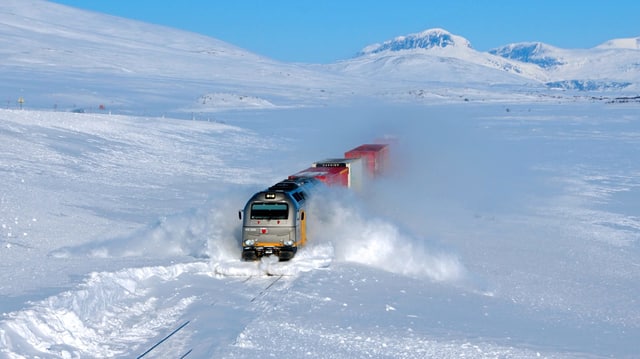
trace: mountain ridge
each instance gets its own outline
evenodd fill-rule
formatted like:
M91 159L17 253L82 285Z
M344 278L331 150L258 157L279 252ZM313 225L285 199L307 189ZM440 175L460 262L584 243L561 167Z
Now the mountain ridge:
M564 64L562 60L551 56L547 56L548 53L553 51L550 46L541 42L526 42L520 43L509 44L495 49L489 50L491 54L523 62L532 63L546 69L552 67Z
M598 48L609 49L613 48L624 49L629 49L640 50L640 35L639 37L627 38L621 38L609 40L595 47Z
M368 58L373 63L385 58L415 57L417 53L424 57L455 58L460 60L517 75L523 79L536 81L552 90L605 91L637 90L640 83L640 64L637 60L640 37L636 38L613 39L590 49L563 49L540 42L529 42L513 43L484 52L474 50L470 42L462 36L452 34L441 27L399 37L381 43L367 46L349 61L353 63L364 63L363 58ZM368 73L377 73L375 68L368 68ZM418 66L429 65L426 60Z
M391 40L387 40L381 44L373 44L366 47L359 52L358 55L374 54L386 51L398 51L410 49L428 49L435 48L462 47L471 48L470 42L466 39L460 36L454 35L444 29L438 28L434 28L425 30L421 32L402 36L398 36Z
M567 50L540 43L512 44L490 53L475 50L467 39L440 28L429 29L367 46L356 57L325 65L280 62L251 52L217 39L194 33L79 9L42 0L9 0L0 11L0 40L1 72L0 95L10 103L19 97L26 97L28 106L70 108L96 106L107 103L106 107L139 111L140 107L164 113L163 107L181 112L228 110L229 104L246 107L248 102L241 99L252 98L251 109L257 104L269 104L270 108L323 105L330 101L345 102L367 97L394 101L398 94L431 92L430 88L438 88L439 97L463 98L467 92L484 93L483 97L507 98L515 91L526 93L554 90L623 92L634 96L640 82L640 67L633 39L612 40L593 49ZM214 103L200 100L209 97L216 99ZM488 96L495 91L507 91Z

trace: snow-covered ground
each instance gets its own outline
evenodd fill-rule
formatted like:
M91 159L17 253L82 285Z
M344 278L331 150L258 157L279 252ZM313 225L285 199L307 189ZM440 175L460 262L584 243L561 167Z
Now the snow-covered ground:
M637 48L552 53L577 69L572 78L560 73L548 80L578 79L626 83L625 87L589 86L546 88L533 65L498 59L469 50L419 49L363 56L326 66L279 63L208 37L34 0L9 0L0 10L0 79L0 260L0 358L257 358L415 358L438 357L491 358L634 358L640 353L640 110L637 95ZM290 262L240 262L238 211L254 193L319 160L338 157L357 145L383 139L393 144L390 172L359 193L327 188L314 197L309 213L310 242ZM597 61L601 53L613 54L617 61Z
M358 106L225 112L200 120L27 110L0 110L0 356L4 358L166 358L251 358L255 357L388 358L458 357L473 358L532 358L634 357L640 353L640 160L639 105L581 101L429 105L363 103ZM238 212L252 193L322 158L334 157L359 144L386 137L394 139L392 172L360 194L330 188L314 198L310 219L311 242L290 262L240 262Z

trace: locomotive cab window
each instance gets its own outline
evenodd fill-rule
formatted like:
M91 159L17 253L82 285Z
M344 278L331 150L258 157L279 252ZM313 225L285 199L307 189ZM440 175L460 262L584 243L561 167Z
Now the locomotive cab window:
M249 218L259 220L286 220L288 217L288 204L284 203L253 203L251 206L251 214Z

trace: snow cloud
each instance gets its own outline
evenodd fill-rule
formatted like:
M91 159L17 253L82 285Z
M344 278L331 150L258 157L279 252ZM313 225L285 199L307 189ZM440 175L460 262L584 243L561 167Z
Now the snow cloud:
M310 235L318 241L331 243L335 248L335 255L337 260L360 263L392 272L415 277L428 278L435 281L448 281L455 282L465 279L467 271L457 255L438 248L426 239L414 236L400 228L400 226L368 212L363 203L354 196L337 191L328 190L314 199L314 203L316 218L310 218Z

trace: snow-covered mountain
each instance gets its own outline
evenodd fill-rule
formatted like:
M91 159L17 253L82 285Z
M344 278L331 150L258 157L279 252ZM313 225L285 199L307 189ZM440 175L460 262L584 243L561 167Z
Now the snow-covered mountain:
M629 38L615 39L607 41L599 45L595 48L606 49L629 49L640 50L640 37L636 37L634 38Z
M533 83L546 80L546 74L536 66L529 64L511 60L474 50L468 40L460 36L455 35L443 29L430 29L422 32L405 36L400 36L380 44L369 45L359 52L355 58L340 62L335 65L347 73L364 75L381 79L390 78L407 80L417 83L442 82L446 83L519 84Z
M454 35L443 29L426 30L420 33L412 34L405 36L399 36L391 40L386 41L381 44L375 44L365 47L358 55L364 55L378 53L386 51L399 51L413 49L421 49L461 47L471 48L470 42L466 39L460 36Z
M503 47L495 49L489 51L489 53L506 58L528 63L532 63L546 69L554 66L558 66L563 64L562 60L556 57L559 50L549 45L538 42L533 42L531 43L520 43L507 45Z
M592 49L561 49L539 42L510 44L487 52L475 51L468 40L442 29L431 29L418 33L397 37L382 43L367 46L353 59L337 63L340 68L349 73L358 73L377 78L393 77L418 82L422 81L433 82L507 84L525 84L530 87L537 83L551 89L561 89L587 91L636 91L640 83L640 67L638 46L639 38L611 40Z
M467 39L440 29L431 29L365 47L356 57L328 65L282 63L244 50L219 40L192 33L77 9L41 0L6 0L0 10L0 77L0 94L8 107L17 106L17 99L22 98L26 107L89 110L102 109L124 113L157 114L171 112L187 115L239 108L273 108L299 106L322 106L331 101L353 102L363 97L375 96L386 101L484 99L502 100L513 95L535 97L551 88L574 88L599 91L607 88L611 91L632 94L638 83L638 61L629 41L618 41L599 48L573 53L547 46L510 46L492 53L475 51ZM610 61L618 65L606 65Z
M545 70L548 75L547 85L551 88L574 89L591 91L612 90L623 90L627 88L632 91L638 90L640 81L640 50L638 46L639 37L634 39L622 39L612 40L590 49L562 49L538 42L534 43L518 43L508 45L489 51L493 54L526 63L536 64Z

